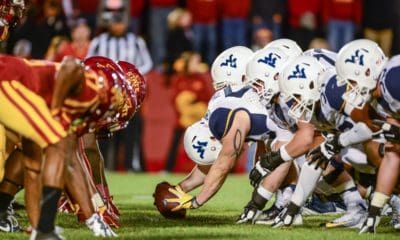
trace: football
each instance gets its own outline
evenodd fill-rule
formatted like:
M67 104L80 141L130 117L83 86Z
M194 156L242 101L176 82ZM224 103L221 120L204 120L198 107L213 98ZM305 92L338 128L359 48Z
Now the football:
M186 214L186 209L182 209L177 211L170 211L179 204L175 203L168 203L165 199L172 198L177 198L177 196L167 190L172 187L174 186L170 184L169 183L164 181L158 184L157 185L155 191L153 195L154 199L154 204L157 208L160 213L166 218L173 219L180 219L185 218Z

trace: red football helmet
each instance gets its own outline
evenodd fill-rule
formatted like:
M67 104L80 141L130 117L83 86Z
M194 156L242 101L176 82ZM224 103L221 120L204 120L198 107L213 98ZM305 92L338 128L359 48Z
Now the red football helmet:
M137 100L136 95L120 66L108 58L100 56L95 56L97 57L92 57L85 60L85 64L93 65L98 68L105 69L112 69L112 71L120 77L117 78L118 84L121 89L124 100L121 106L115 109L115 114L111 117L106 118L102 118L97 121L96 128L96 132L112 132L117 131L126 127L129 121L133 116L136 111L137 107Z
M116 64L111 60L107 58L95 56L96 57L91 57L84 60L85 70L94 73L97 77L96 85L98 86L99 104L96 110L92 114L91 118L87 124L89 125L90 131L94 131L95 129L111 123L115 122L119 112L121 112L126 103L126 89L124 86L126 80L124 75Z
M132 64L128 62L123 61L119 61L116 63L120 66L127 77L127 79L134 90L136 94L138 107L141 105L146 95L146 82L144 78L140 73L136 67Z
M25 1L23 0L0 0L0 41L5 40L8 36L9 28L14 26L17 25L23 16L25 11Z

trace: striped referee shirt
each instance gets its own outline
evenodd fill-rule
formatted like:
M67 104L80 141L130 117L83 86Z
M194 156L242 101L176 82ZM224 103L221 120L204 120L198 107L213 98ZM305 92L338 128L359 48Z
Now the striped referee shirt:
M126 61L135 65L138 69L141 74L145 74L150 71L153 65L150 55L145 42L142 38L132 33L128 33L124 36L118 37L113 36L106 32L96 37L91 41L88 53L88 57L95 56L104 56L109 58L115 61Z

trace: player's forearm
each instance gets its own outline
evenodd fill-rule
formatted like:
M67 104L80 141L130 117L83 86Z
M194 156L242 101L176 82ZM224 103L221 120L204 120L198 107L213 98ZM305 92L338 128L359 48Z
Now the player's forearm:
M286 151L292 158L296 158L304 154L305 154L311 149L313 141L313 131L312 133L308 132L296 132L292 140L287 143L284 147Z
M203 204L207 202L214 194L216 194L223 184L226 178L233 166L236 158L231 155L220 154L223 156L220 156L211 168L204 181L204 185L200 193L198 194L197 199L198 203Z
M200 170L196 165L193 169L189 175L187 175L185 179L181 181L178 185L181 187L184 192L189 192L201 185L203 184L205 178L205 174L201 171Z

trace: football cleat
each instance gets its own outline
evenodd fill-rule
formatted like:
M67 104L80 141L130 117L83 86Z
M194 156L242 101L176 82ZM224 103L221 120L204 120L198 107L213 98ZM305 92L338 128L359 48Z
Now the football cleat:
M94 234L94 236L99 237L117 237L117 234L113 232L109 225L106 223L105 223L103 219L99 214L95 213L88 219L85 222L87 226Z
M0 231L7 232L17 232L21 230L21 228L17 220L13 214L10 214L8 211L5 213L0 214Z
M34 229L33 228L30 238L30 240L64 240L65 238L55 231L54 231L47 233L43 233Z
M250 204L248 204L244 209L243 213L242 213L236 221L236 224L245 224L247 223L254 224L254 223L262 212L262 211L258 209Z
M390 223L390 225L394 227L396 229L400 229L400 197L396 195L392 195L392 196L389 203L392 207L392 217Z
M360 228L363 223L367 217L367 213L366 208L360 205L353 208L352 208L348 211L342 216L330 222L326 223L326 227L328 228L343 227L356 228Z
M255 224L258 224L271 225L274 223L274 219L279 215L279 213L283 210L278 208L274 205L272 207L267 210L262 211L258 218L255 222Z
M307 202L303 208L302 210L302 214L305 215L314 215L325 214L340 213L345 211L337 206L334 202L330 201L324 201L317 195L313 195L311 201Z

